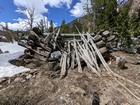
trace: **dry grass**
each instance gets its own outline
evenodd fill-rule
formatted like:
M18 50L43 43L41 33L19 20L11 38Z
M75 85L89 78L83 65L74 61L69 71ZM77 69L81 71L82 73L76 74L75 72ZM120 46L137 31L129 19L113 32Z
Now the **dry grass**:
M40 94L36 94L36 93L32 95L28 96L30 95L28 95L23 91L17 91L12 93L1 95L0 98L0 105L36 105L37 103L37 101L38 103L41 98L41 95Z

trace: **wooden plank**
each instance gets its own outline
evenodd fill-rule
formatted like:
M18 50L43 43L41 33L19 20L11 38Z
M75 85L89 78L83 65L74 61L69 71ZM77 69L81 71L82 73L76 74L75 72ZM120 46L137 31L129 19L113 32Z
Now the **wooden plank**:
M74 49L72 49L71 56L71 67L69 68L74 69L75 65L75 54L76 56Z
M63 57L62 61L61 65L62 63L61 67L60 78L61 79L66 75L67 69L67 62L66 64L67 57L67 53L63 53Z
M68 46L67 50L68 54L67 59L67 68L70 68L70 63L71 51L71 47L70 49L71 45L69 44L71 44L69 40L68 42Z
M88 43L89 46L90 46L90 48L86 45L86 47L89 53L90 53L90 56L92 57L92 59L90 59L90 57L85 57L88 58L89 60L88 60L93 66L96 67L98 71L101 71L101 69L99 67L97 63L97 61L96 58L94 58L96 55L94 54L95 51L94 52L92 46L88 42L86 42L86 39L85 38L83 38L84 42ZM89 50L92 49L93 52L93 55L92 52ZM79 44L79 46L82 46ZM81 35L82 38L83 36ZM85 54L87 55L86 53ZM79 43L77 42L77 43ZM92 62L94 62L92 63ZM94 63L94 64L93 64Z
M82 73L82 70L80 58L78 54L76 43L76 41L74 41L74 47L76 54L76 58L78 65L78 72L81 73Z

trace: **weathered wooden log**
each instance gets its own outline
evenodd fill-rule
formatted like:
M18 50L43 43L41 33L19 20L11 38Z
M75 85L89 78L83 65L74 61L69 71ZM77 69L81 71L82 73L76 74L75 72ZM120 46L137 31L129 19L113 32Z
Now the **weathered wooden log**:
M68 44L67 53L68 51L67 63L67 68L70 68L70 63L71 51L71 45L69 40Z
M109 50L105 47L103 47L99 49L100 53L103 54Z
M69 68L74 69L75 65L75 58L76 54L74 50L74 48L71 53L71 67Z
M92 64L88 58L87 59L85 53L81 53L83 52L85 51L82 51L82 52L78 52L78 53L80 56L86 63L89 69L91 69L93 73L95 73L99 76L101 75L99 74L94 66L93 61ZM82 50L82 49L81 48L81 50Z
M106 42L105 42L102 40L98 41L100 42L96 42L96 44L98 48L105 47L106 46Z
M38 47L40 47L46 51L50 52L52 49L44 44L45 43L41 43L41 42L37 45L35 44L33 40L28 40L30 39L23 37L25 38L23 38L17 43L20 45L24 47L25 45L26 47L28 43L29 46L33 46L31 45ZM26 43L22 41L27 41L27 43Z
M65 53L61 56L63 56L62 59L61 68L60 79L61 79L66 75L67 69L67 62L66 64L67 58L67 53Z
M88 46L89 43L88 43L90 40L89 41L81 34L81 37L83 41L85 46L82 46L79 44L79 54L81 57L86 62L87 65L93 72L96 73L97 75L100 76L100 73L97 71L97 69L96 69L97 67L96 67L96 64L97 62L94 61L97 61L94 59L91 58L93 56L92 53L90 52L90 48ZM78 42L77 42L78 43ZM92 61L93 60L93 61ZM96 68L95 68L96 67Z
M107 41L110 42L114 40L115 39L115 35L113 35L108 37L107 36Z
M102 32L102 36L104 37L108 37L110 33L108 30L106 30Z
M43 56L47 58L49 57L45 55L40 53L37 51L31 48L30 46L24 45L20 43L19 44L19 45L24 47L36 53L41 56Z
M139 61L130 62L133 64L136 65L140 65L140 61Z
M78 54L76 43L74 40L74 47L76 54L76 58L78 65L78 72L82 73L82 69L81 65L80 58Z
M95 43L101 40L102 40L102 36L100 35L95 35L97 36L93 37L93 40Z

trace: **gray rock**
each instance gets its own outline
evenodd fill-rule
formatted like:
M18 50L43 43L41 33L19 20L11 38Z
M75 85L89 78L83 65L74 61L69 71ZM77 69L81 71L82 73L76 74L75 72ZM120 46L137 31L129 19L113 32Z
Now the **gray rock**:
M37 70L35 69L31 69L30 72L30 74L34 74Z
M55 51L51 54L51 58L58 58L62 55L60 51Z
M122 57L116 57L116 63L118 67L118 68L122 69L126 69L129 68L124 65L127 63L127 62L124 56L120 56Z
M107 30L103 32L102 35L105 36L109 35L109 31Z
M32 75L30 74L26 76L27 81L28 80L32 78Z
M15 78L14 82L20 82L22 79L20 77L16 77L18 78Z

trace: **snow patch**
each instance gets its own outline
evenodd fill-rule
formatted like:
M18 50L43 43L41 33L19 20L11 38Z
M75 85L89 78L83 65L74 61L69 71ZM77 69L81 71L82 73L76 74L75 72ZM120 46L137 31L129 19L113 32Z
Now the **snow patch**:
M0 48L3 52L8 51L10 51L8 52L12 54L20 51L22 51L22 52L26 49L24 48L20 46L19 46L17 42L12 43L0 42Z
M10 52L8 53L6 53L0 54L0 77L10 77L14 75L22 72L28 71L31 69L27 68L26 68L22 66L18 67L9 63L8 61L14 59L15 59L24 54L23 51L24 53L25 48L22 47L17 44L17 42L11 43L0 42L0 48L3 52L8 51Z

